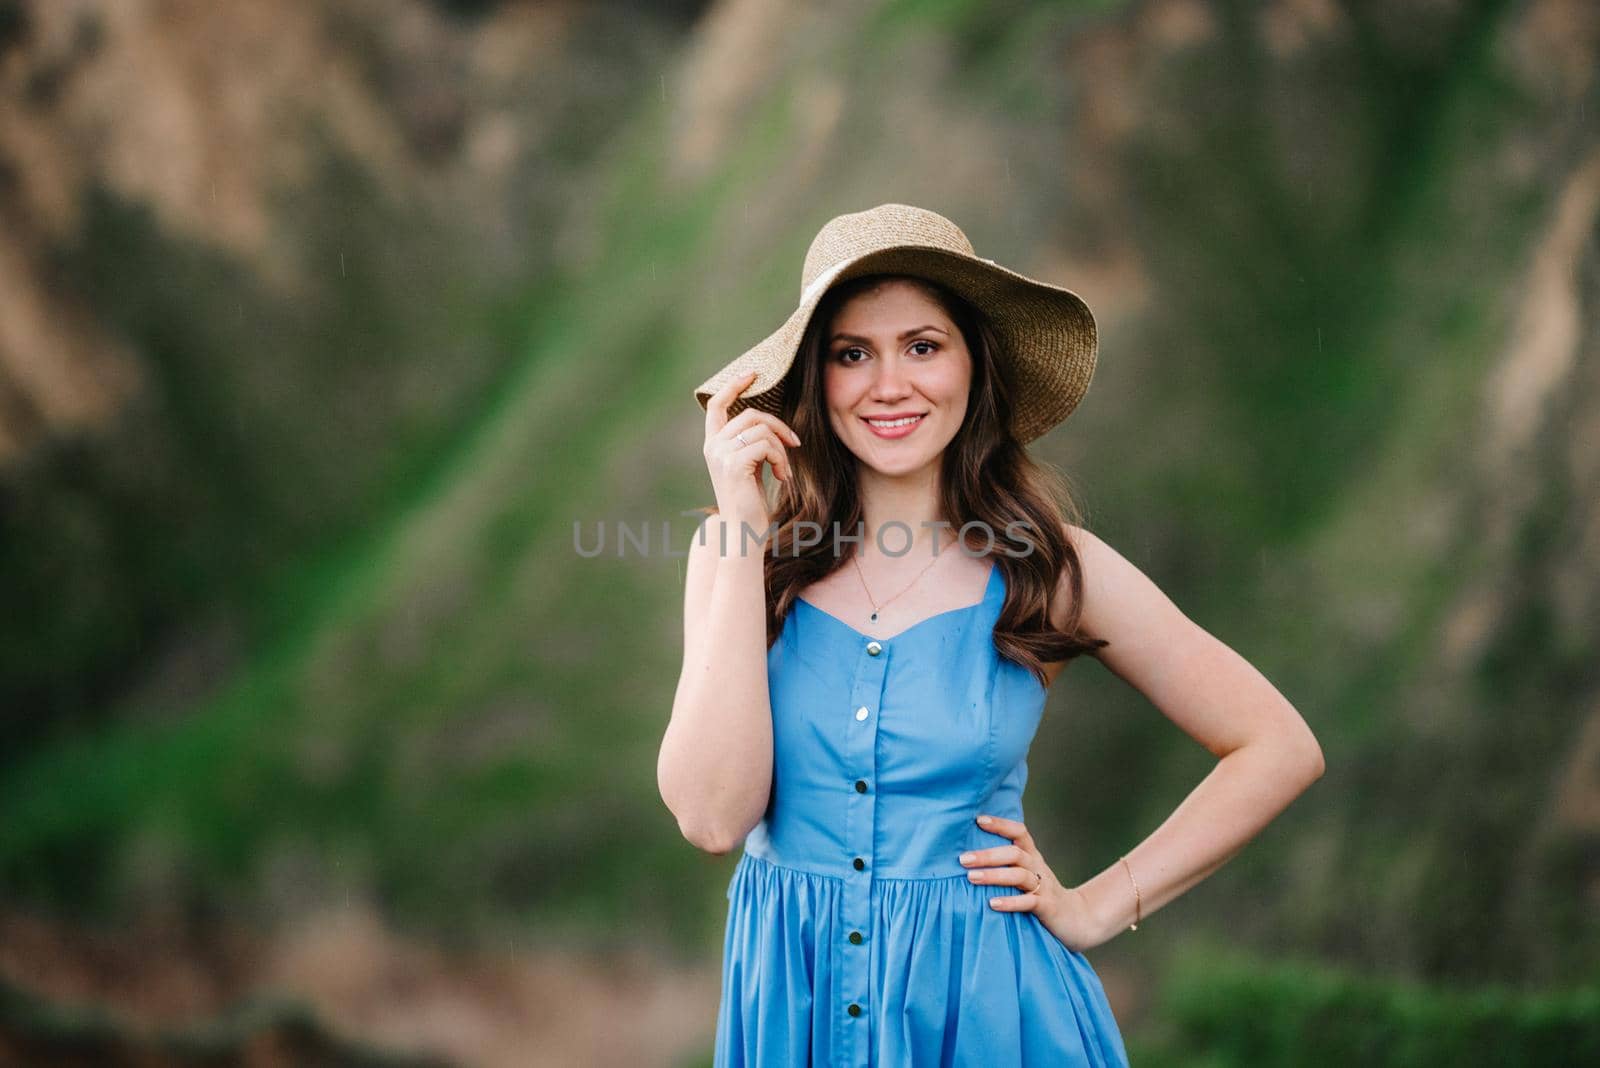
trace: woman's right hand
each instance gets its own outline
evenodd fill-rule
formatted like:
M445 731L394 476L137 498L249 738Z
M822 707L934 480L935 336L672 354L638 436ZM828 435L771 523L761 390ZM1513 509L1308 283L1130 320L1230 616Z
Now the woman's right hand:
M729 405L756 377L753 371L728 383L708 399L704 451L719 511L723 516L759 524L759 530L764 531L771 520L760 476L762 463L769 463L779 481L788 481L793 474L784 443L798 447L801 443L797 434L775 415L748 407L730 419L727 412Z

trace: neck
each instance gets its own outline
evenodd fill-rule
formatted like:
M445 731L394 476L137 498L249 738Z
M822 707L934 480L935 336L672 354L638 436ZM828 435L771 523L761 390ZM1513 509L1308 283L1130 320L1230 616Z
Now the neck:
M921 558L924 562L931 560L935 545L944 548L952 539L955 531L934 525L941 521L937 465L931 464L918 471L902 476L886 476L866 468L860 470L859 484L865 527L859 550L863 556L898 554L904 559Z

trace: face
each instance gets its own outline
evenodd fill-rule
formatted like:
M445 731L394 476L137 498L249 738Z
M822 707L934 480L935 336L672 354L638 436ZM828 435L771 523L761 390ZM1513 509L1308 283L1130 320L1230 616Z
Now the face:
M860 461L887 475L908 474L938 460L964 419L972 377L972 359L958 329L938 304L910 283L890 281L874 291L858 294L840 308L832 324L823 371L825 401L833 430Z

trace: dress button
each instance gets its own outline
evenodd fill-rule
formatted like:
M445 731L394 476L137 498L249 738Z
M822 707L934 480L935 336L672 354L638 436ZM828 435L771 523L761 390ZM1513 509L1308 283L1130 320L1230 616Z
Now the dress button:
M860 1005L852 1002L848 1007L847 1012L853 1017L859 1017L861 1013Z
M867 793L867 783L863 780L856 780L855 787L858 793Z
M849 935L849 941L853 944L859 945L862 941L862 934L858 931L852 931Z
M855 716L856 720L861 721L866 719L870 711L864 706L857 709Z
M872 641L865 647L868 654L875 657L879 655L881 651L881 644L876 641Z
M865 866L864 860L857 856L853 861L853 865L856 870L863 870Z

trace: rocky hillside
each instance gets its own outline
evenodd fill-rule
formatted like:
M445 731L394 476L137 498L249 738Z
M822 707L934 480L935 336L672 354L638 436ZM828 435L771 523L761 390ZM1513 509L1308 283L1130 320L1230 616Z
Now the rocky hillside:
M1083 293L1102 325L1101 368L1079 412L1035 447L1079 488L1093 527L1284 690L1322 739L1329 772L1281 821L1205 884L1094 958L1135 1034L1177 942L1210 934L1270 958L1298 954L1372 974L1454 983L1572 984L1593 976L1600 900L1600 269L1600 15L1583 0L972 2L621 4L295 2L83 2L0 4L0 731L0 898L78 918L181 908L274 922L352 894L428 936L491 943L515 931L581 946L643 945L697 961L715 953L730 859L709 861L681 842L655 791L654 762L678 670L682 558L575 554L573 523L648 522L681 552L691 530L678 511L709 502L691 387L787 314L809 238L830 215L892 200L924 204L960 222L980 252ZM1211 766L1210 757L1116 679L1087 662L1064 675L1030 763L1028 817L1062 877L1088 878L1153 829Z

